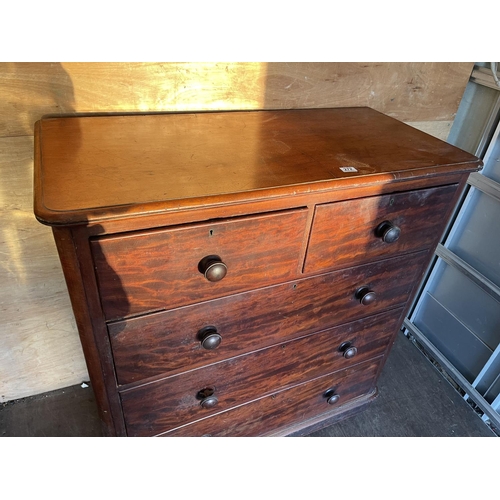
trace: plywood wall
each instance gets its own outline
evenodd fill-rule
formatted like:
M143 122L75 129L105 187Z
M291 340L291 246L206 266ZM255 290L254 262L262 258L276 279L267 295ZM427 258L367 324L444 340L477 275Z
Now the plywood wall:
M32 209L33 125L42 115L53 114L147 112L184 110L264 109L369 106L446 140L474 63L220 63L0 63L0 401L7 401L72 385L87 379L87 373L61 270L50 230L34 220Z

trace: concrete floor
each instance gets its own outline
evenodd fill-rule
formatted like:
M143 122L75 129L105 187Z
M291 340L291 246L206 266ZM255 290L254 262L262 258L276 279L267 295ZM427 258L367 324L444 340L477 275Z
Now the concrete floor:
M313 433L310 437L425 437L466 437L492 437L496 435L427 359L410 341L400 334L385 366L379 382L379 397L362 412L350 418ZM64 389L0 405L0 436L102 436L92 389L77 385Z

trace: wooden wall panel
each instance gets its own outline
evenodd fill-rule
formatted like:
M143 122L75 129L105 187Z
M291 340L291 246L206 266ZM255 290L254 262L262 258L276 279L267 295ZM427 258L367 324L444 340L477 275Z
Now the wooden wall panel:
M88 378L81 348L61 268L50 229L35 221L32 207L33 137L0 138L0 318L0 401L6 401L72 385Z
M440 138L446 139L474 63L233 63L0 63L0 314L0 401L7 401L76 384L88 377L61 269L50 229L37 223L32 212L33 126L35 121L47 114L138 112L201 110L370 106Z
M399 63L281 63L268 65L266 75L266 96L265 103L267 107L325 107L368 106L405 122L442 121L453 120L473 67L473 63Z
M473 67L473 63L163 63L0 63L0 136L32 135L34 122L45 114L65 114L99 112L141 112L183 110L197 110L369 106L405 122L452 121Z

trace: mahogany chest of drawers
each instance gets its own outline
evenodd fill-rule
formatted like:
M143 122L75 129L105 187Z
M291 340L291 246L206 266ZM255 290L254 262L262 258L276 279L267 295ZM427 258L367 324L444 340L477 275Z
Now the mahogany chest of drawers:
M47 118L37 122L35 133L35 214L41 222L52 226L91 379L106 434L122 436L262 436L304 434L357 412L375 397L378 378L409 303L470 172L480 169L481 161L467 153L366 107L333 109L186 113L173 114Z

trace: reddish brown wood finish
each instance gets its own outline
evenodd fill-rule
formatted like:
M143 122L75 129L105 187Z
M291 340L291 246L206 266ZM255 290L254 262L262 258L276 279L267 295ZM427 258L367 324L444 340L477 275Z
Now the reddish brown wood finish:
M375 384L400 323L469 172L477 170L481 162L469 154L367 108L63 118L42 120L35 129L35 216L52 226L69 289L91 379L108 435L267 435L296 434L354 413L376 396ZM208 282L199 271L198 262L207 255L219 255L228 267L227 275L219 282ZM397 243L383 243L373 235L375 227L384 220L392 220L402 231ZM208 325L217 327L223 342L212 352L201 347L197 331ZM212 409L202 409L196 392L213 386L220 403ZM362 305L354 292L363 286L377 294L374 303ZM359 351L353 359L344 358L338 347L343 341L352 341ZM332 386L342 399L332 407L325 402L324 391Z
M123 435L125 431L122 412L117 392L115 375L108 338L102 333L105 328L103 319L99 313L99 305L98 296L92 283L93 273L88 271L88 266L91 261L89 253L85 254L85 247L88 251L88 245L80 245L82 232L75 229L53 227L53 233L69 293L93 389L98 404L98 408L104 434L110 436Z
M215 415L165 433L164 436L191 436L234 437L287 434L289 422L301 422L306 425L310 423L308 419L319 418L326 419L337 413L339 409L350 403L355 403L357 398L364 396L371 396L375 386L375 378L378 368L378 358L313 380L309 382L264 397L255 401ZM325 396L325 392L331 388L341 397L335 405L329 405Z
M426 261L426 251L412 255L292 282L188 307L111 324L109 329L118 379L121 385L165 373L182 371L187 366L193 368L281 341L298 334L322 329L368 316L404 304ZM207 326L215 326L223 339L218 349L209 352L202 348L198 336L198 331ZM355 297L356 290L364 285L370 287L377 295L374 303L364 306Z
M36 165L35 176L43 179L35 193L35 209L39 219L49 223L70 224L127 216L136 216L155 211L219 203L231 198L237 193L253 193L252 198L294 194L295 186L325 181L332 183L340 179L348 179L356 183L367 176L379 181L404 174L425 176L464 164L473 171L480 164L476 157L369 108L339 108L330 109L168 114L155 115L54 118L42 120L40 126L42 163ZM354 166L358 172L343 172L339 167Z
M426 189L349 201L320 205L316 209L305 264L305 272L310 273L345 267L431 247L443 232L443 216L448 210L458 185L450 185L445 187ZM400 228L401 234L398 240L387 244L376 233L377 226L388 220Z
M449 167L444 168L445 172L439 173L439 167L434 173L427 176L411 178L386 174L384 178L375 178L368 176L361 182L354 182L348 178L338 180L334 183L328 182L314 183L314 190L308 184L292 187L290 193L262 196L260 192L238 193L223 202L194 207L179 206L165 211L152 211L136 217L110 218L86 224L89 236L101 236L133 231L207 221L232 217L246 216L250 214L268 213L304 207L315 207L316 205L380 195L454 184L461 184L467 177L469 165L465 173L454 171Z
M171 308L295 278L298 274L300 251L304 237L306 210L293 211L190 226L182 226L158 231L131 233L117 237L99 238L91 242L100 289L103 308L107 319L114 319L148 311ZM208 255L218 255L227 266L227 274L220 282L209 282L198 269L199 262Z
M126 424L129 435L153 435L253 400L268 394L359 363L382 354L387 346L388 337L394 332L397 316L390 319L380 317L373 321L368 321L367 327L361 324L355 325L362 331L361 335L372 338L367 340L367 344L362 343L357 355L351 359L345 359L339 349L341 342L357 335L356 329L345 332L340 328L335 331L327 331L310 335L253 352L242 357L236 357L195 370L122 392L122 399ZM197 393L205 388L212 388L219 403L212 409L202 408ZM285 425L286 420L279 424Z
M177 318L173 325L161 314L139 319L124 331L117 334L118 341L111 336L115 362L119 383L124 384L160 375L170 375L184 371L186 366L196 368L261 348L337 324L344 320L342 313L336 314L334 302L328 303L325 296L324 302L318 304L313 313L313 306L303 300L303 308L298 303L295 315L290 304L288 313L284 312L284 306L273 315L270 308L269 313L260 315L258 309L259 304L250 303L251 312L239 320L237 315L231 317L224 314L222 321L216 321L223 340L218 349L211 351L202 348L195 332L190 335L184 331L181 318ZM332 339L338 334L338 345L346 341L351 341L361 350L373 340L370 336L375 335L371 330L368 337L363 332L371 327L371 321L362 323L352 322L331 333ZM397 311L392 310L381 315L374 315L373 319L378 325L391 322L399 317ZM362 312L360 307L356 306L358 314L351 316L361 317L372 313L371 307ZM188 330L193 321L188 313L185 317L185 329ZM228 328L223 327L225 319ZM399 303L404 304L404 296ZM110 325L111 333L115 325ZM266 318L271 323L266 325ZM398 325L393 325L392 332Z

